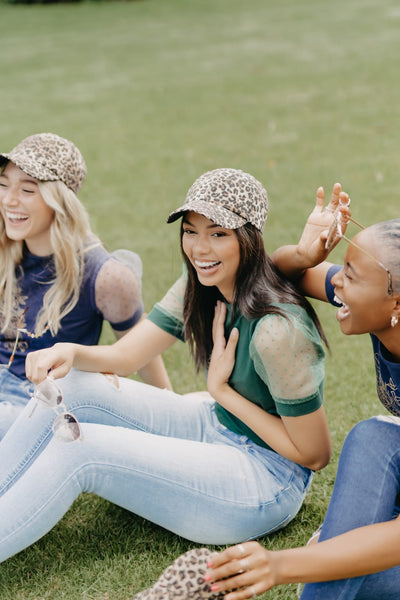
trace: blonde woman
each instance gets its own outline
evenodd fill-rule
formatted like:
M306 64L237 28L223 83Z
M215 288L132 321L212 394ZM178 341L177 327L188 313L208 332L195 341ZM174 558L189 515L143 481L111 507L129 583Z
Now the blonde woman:
M91 229L87 212L77 196L86 175L86 164L80 152L73 143L52 133L42 133L30 136L19 143L11 152L0 154L0 434L1 438L32 395L33 387L25 377L25 357L30 351L48 347L59 341L71 341L91 345L98 342L104 319L110 322L117 337L121 336L139 320L143 311L141 296L141 260L136 254L126 251L109 254ZM159 357L143 370L142 375L149 383L169 388L169 381Z

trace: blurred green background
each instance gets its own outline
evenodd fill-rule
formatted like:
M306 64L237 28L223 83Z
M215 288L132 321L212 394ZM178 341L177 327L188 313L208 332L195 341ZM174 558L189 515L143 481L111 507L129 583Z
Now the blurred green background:
M73 140L82 151L88 166L88 176L80 197L90 212L92 225L110 250L124 247L140 252L144 265L143 293L146 309L150 309L181 272L177 225L165 225L167 214L182 202L190 185L205 170L220 167L242 168L256 176L267 187L271 208L264 238L269 253L282 244L296 242L314 202L317 187L322 184L329 194L334 181L340 181L352 199L353 216L364 224L399 216L399 123L400 9L396 0L335 0L279 0L141 0L129 2L85 2L29 6L0 3L1 24L0 151L7 151L28 134L51 131ZM0 599L5 600L125 600L155 580L166 564L194 545L89 494L81 497L58 526L35 545L0 565ZM327 362L325 405L330 422L334 448L332 463L315 477L313 487L298 517L282 532L261 540L269 549L303 544L322 520L333 485L338 455L346 433L356 421L383 411L376 397L372 354L368 337L346 338L340 333L332 306L316 305L333 350ZM178 343L164 357L177 392L205 387L201 377L195 376L186 347ZM295 598L295 586L273 589L264 598ZM334 260L342 260L345 244L335 250ZM106 328L102 341L113 340Z

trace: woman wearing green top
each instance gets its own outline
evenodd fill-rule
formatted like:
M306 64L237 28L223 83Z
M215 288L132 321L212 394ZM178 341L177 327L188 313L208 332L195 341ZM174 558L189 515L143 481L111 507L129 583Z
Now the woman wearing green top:
M249 174L233 169L218 169L201 175L189 190L185 203L168 217L169 223L181 217L181 247L187 270L149 315L121 340L111 346L89 347L66 343L30 354L25 368L31 380L38 384L37 393L8 435L0 450L15 458L8 464L0 463L0 560L6 559L46 533L58 521L81 492L93 492L190 540L211 544L226 544L255 538L285 526L296 516L310 484L314 470L325 467L330 457L330 439L322 401L324 370L324 357L318 321L310 305L294 286L280 275L265 252L262 236L268 210L267 191ZM188 341L197 369L206 369L208 394L183 396L125 378L179 339ZM58 441L60 418L65 430L81 441L64 445ZM54 426L54 412L43 410L43 404L65 408ZM64 397L63 405L54 380L66 376L60 383ZM338 194L333 194L332 204L338 203Z

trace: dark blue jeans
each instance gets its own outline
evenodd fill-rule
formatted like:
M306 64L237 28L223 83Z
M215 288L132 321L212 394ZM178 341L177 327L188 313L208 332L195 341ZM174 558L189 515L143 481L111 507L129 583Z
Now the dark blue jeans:
M319 542L359 527L393 519L399 513L400 461L400 419L395 417L375 417L357 424L348 435L343 447L339 462L337 475L333 493L320 535ZM307 584L301 596L301 600L400 600L400 566L371 575L332 582Z

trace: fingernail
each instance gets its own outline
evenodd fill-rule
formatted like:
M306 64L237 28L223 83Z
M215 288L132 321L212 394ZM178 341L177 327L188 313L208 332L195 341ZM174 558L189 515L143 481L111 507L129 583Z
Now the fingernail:
M211 575L208 573L207 572L204 576L204 580L206 581L210 581L211 579Z
M213 564L210 559L207 563L207 567L209 568L213 568Z
M220 589L220 585L218 584L214 584L210 586L211 591L218 591Z

